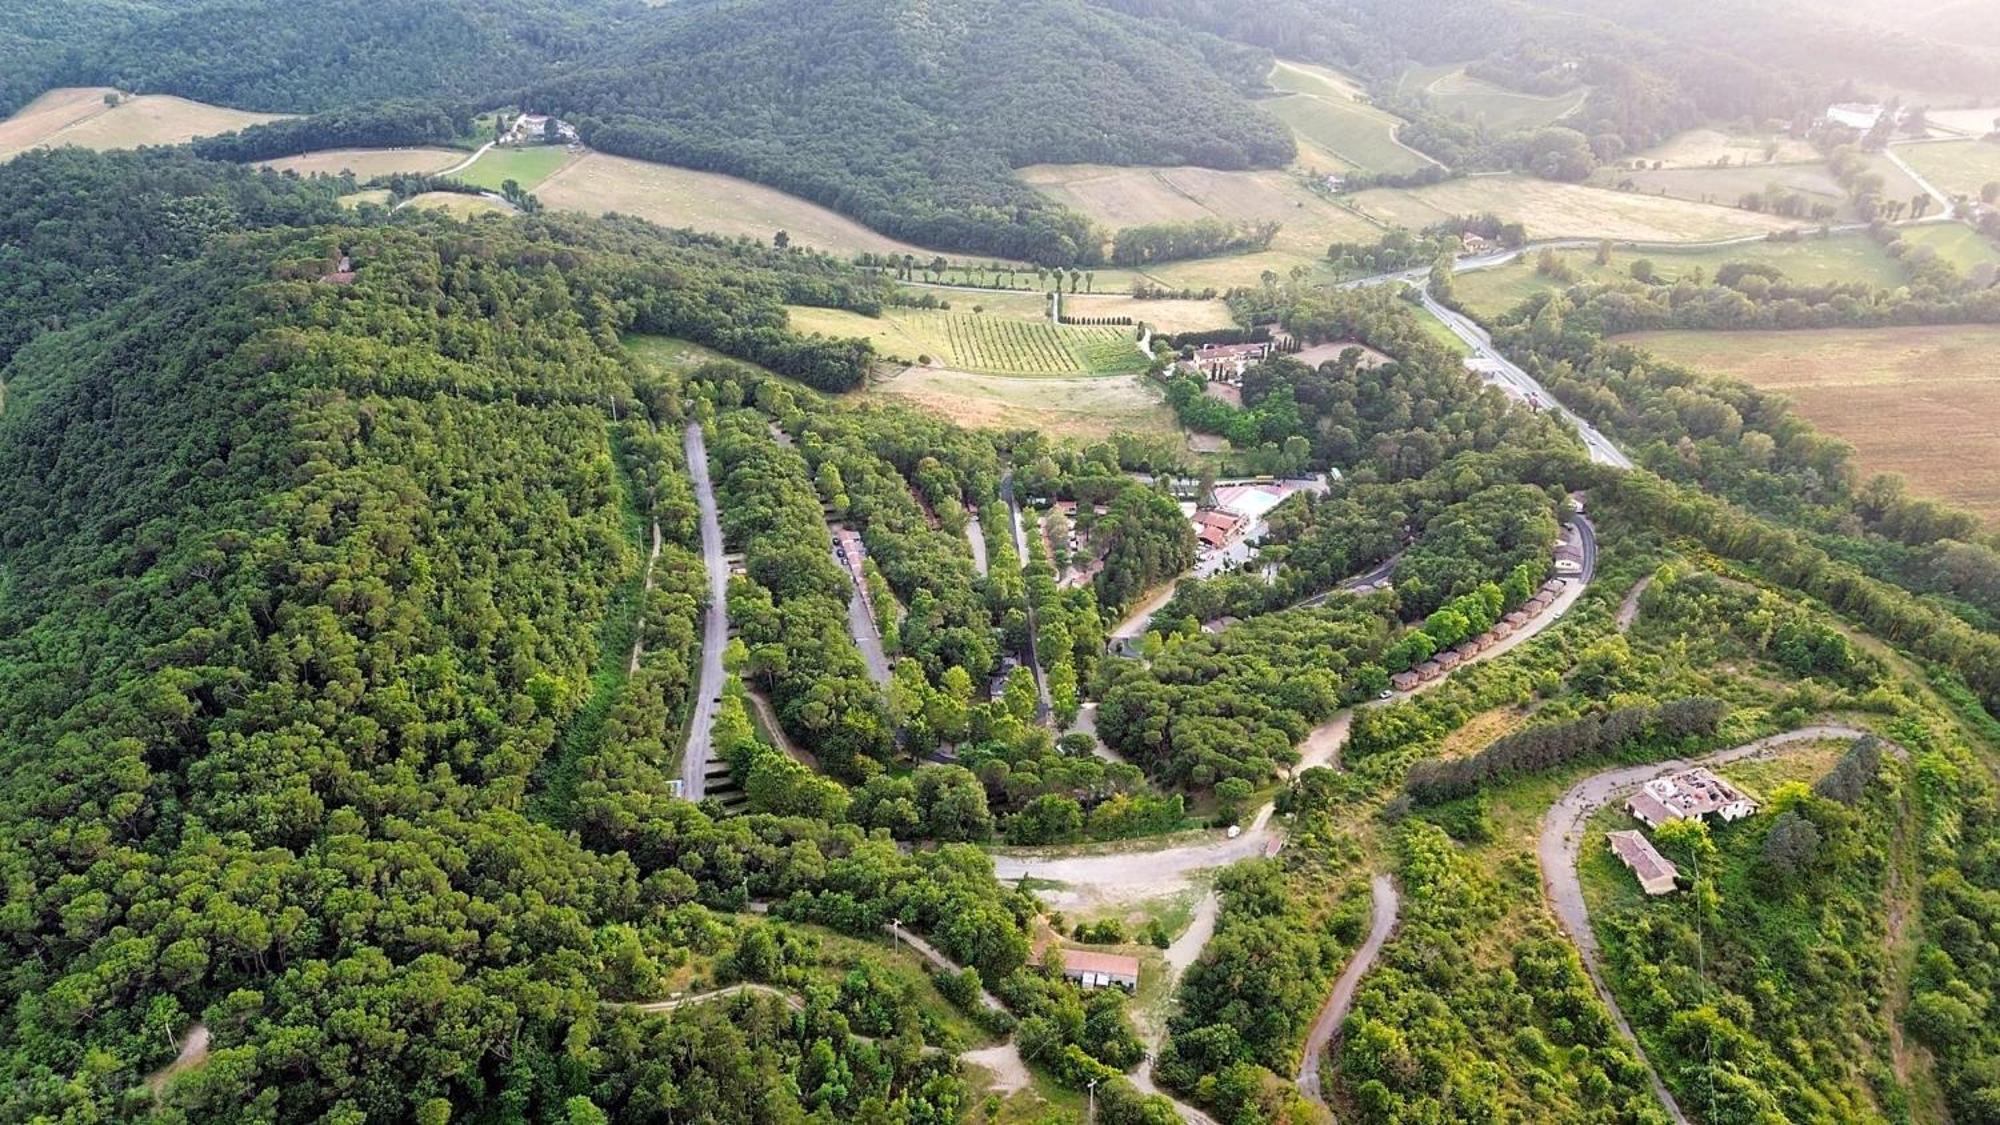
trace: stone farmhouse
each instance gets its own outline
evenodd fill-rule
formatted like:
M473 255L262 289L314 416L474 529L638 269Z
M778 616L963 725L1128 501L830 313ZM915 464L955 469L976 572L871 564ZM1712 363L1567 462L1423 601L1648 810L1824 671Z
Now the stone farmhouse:
M1732 822L1753 815L1757 805L1740 791L1705 768L1697 768L1650 781L1626 802L1626 810L1639 821L1654 829L1682 818L1704 820L1713 815L1725 822Z

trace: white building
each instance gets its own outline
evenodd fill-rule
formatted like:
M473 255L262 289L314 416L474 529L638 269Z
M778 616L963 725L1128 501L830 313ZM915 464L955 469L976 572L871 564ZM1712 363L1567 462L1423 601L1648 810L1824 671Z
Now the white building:
M1697 768L1647 782L1642 789L1626 802L1627 812L1649 827L1656 829L1667 823L1682 819L1706 820L1712 814L1727 822L1739 820L1755 813L1757 805L1740 791L1705 768Z

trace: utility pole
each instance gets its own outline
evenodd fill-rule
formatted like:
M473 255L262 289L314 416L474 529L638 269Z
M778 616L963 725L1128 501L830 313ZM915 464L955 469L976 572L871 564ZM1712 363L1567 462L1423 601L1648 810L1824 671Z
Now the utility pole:
M1087 1083L1088 1099L1088 1114L1087 1121L1088 1125L1094 1125L1095 1120L1094 1101L1094 1091L1098 1081L1095 1077Z

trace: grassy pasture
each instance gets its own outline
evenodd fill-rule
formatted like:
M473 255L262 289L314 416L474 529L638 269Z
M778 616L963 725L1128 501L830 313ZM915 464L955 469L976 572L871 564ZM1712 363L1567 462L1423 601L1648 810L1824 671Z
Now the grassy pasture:
M500 191L505 180L514 179L523 190L531 192L574 159L575 155L567 147L552 145L534 145L489 149L467 168L453 175L454 179L492 191Z
M1659 145L1637 154L1634 159L1663 163L1664 168L1708 168L1725 159L1731 166L1807 162L1821 159L1818 151L1807 141L1770 133L1742 133L1713 128L1699 128L1678 134Z
M1804 196L1812 202L1829 204L1839 209L1841 219L1852 218L1847 195L1822 162L1721 167L1706 167L1634 170L1609 167L1600 169L1591 183L1610 188L1629 181L1639 193L1731 207L1745 194L1758 193L1773 185Z
M1513 91L1455 70L1437 78L1424 88L1434 108L1444 115L1469 122L1483 121L1495 133L1529 131L1562 121L1581 108L1588 95L1587 90L1579 89L1563 94L1544 96Z
M1996 130L1996 121L2000 121L2000 106L1987 105L1973 108L1951 109L1929 109L1926 114L1926 120L1933 126L1974 137L1980 137Z
M1159 391L1139 375L1108 377L1053 376L1031 379L937 368L913 367L873 384L866 394L922 407L969 428L1030 429L1060 438L1100 439L1116 432L1178 433L1178 424Z
M1385 223L1417 229L1455 216L1489 211L1522 222L1531 238L1591 237L1667 242L1716 240L1783 229L1798 225L1791 221L1734 209L1575 184L1556 183L1518 174L1464 177L1416 189L1372 189L1351 196L1356 207Z
M1968 140L1897 146L1896 151L1904 161L1948 195L1978 198L1984 184L2000 180L2000 143L1981 140Z
M262 166L281 171L295 172L302 176L318 174L336 175L350 170L357 179L364 182L377 176L400 172L432 174L453 166L464 160L468 154L457 150L438 148L401 148L397 149L343 149L325 150L263 162Z
M1301 148L1302 162L1310 166L1331 166L1329 170L1361 169L1378 172L1408 172L1435 162L1396 141L1395 132L1401 120L1367 103L1360 85L1334 70L1281 59L1275 63L1268 82L1284 95L1263 104L1266 110L1292 128Z
M390 205L391 195L388 189L368 189L339 197L338 202L347 208L356 208L365 202L385 207Z
M2000 249L1964 223L1932 223L1907 227L1902 232L1903 241L1914 246L1928 248L1963 273L1968 273L1982 265L2000 265Z
M590 152L542 181L533 191L550 208L596 214L615 212L641 217L671 227L682 227L729 236L748 236L768 243L777 230L787 230L794 243L844 255L863 251L916 254L928 261L934 252L881 235L841 214L769 187L727 176Z
M878 319L844 311L799 306L790 309L792 326L800 332L869 339L886 358L979 373L1016 376L1105 375L1138 372L1147 365L1127 328L1057 326L1044 319L1031 319L992 313L970 313L970 302L952 310L891 309Z
M1642 258L1653 262L1660 277L1676 278L1698 268L1711 277L1717 268L1733 260L1773 265L1792 279L1809 285L1837 281L1862 281L1878 287L1897 287L1908 280L1900 264L1866 235L1857 233L1791 242L1762 241L1709 249L1676 251L1614 249L1608 266L1596 266L1594 250L1574 250L1560 253L1584 282L1628 279L1631 263ZM1457 274L1455 285L1460 298L1479 316L1490 317L1503 313L1534 294L1564 286L1535 272L1534 255L1525 255L1505 265Z
M31 148L70 145L101 150L184 143L196 137L220 134L279 119L287 115L245 112L164 95L146 95L126 98L114 107L103 104L109 87L53 89L0 125L0 159Z
M2000 518L2000 426L2000 372L1990 362L2000 345L2000 326L1926 326L1801 332L1671 332L1634 334L1618 338L1699 369L1731 376L1789 396L1799 414L1852 444L1863 472L1898 472L1907 478L1913 491L1960 505L1991 521Z

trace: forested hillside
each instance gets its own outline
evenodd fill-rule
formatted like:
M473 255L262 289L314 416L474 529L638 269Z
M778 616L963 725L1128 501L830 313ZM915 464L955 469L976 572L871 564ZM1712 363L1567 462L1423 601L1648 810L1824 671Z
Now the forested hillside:
M1194 164L1224 169L1277 166L1293 155L1289 134L1242 99L1240 89L1261 81L1264 65L1253 51L1163 32L1072 0L953 0L921 4L897 0L720 0L676 7L671 18L587 68L527 89L522 102L576 119L586 142L605 151L754 178L836 208L891 236L927 245L1052 264L1094 259L1100 248L1079 217L1054 206L1012 178L1009 168L1040 162Z
M305 113L399 97L475 100L560 65L587 57L644 7L635 0L322 0L307 4L275 0L85 0L52 4L36 0L0 0L0 65L0 92L0 113L8 113L52 85L112 85L135 92L161 92L248 109Z

